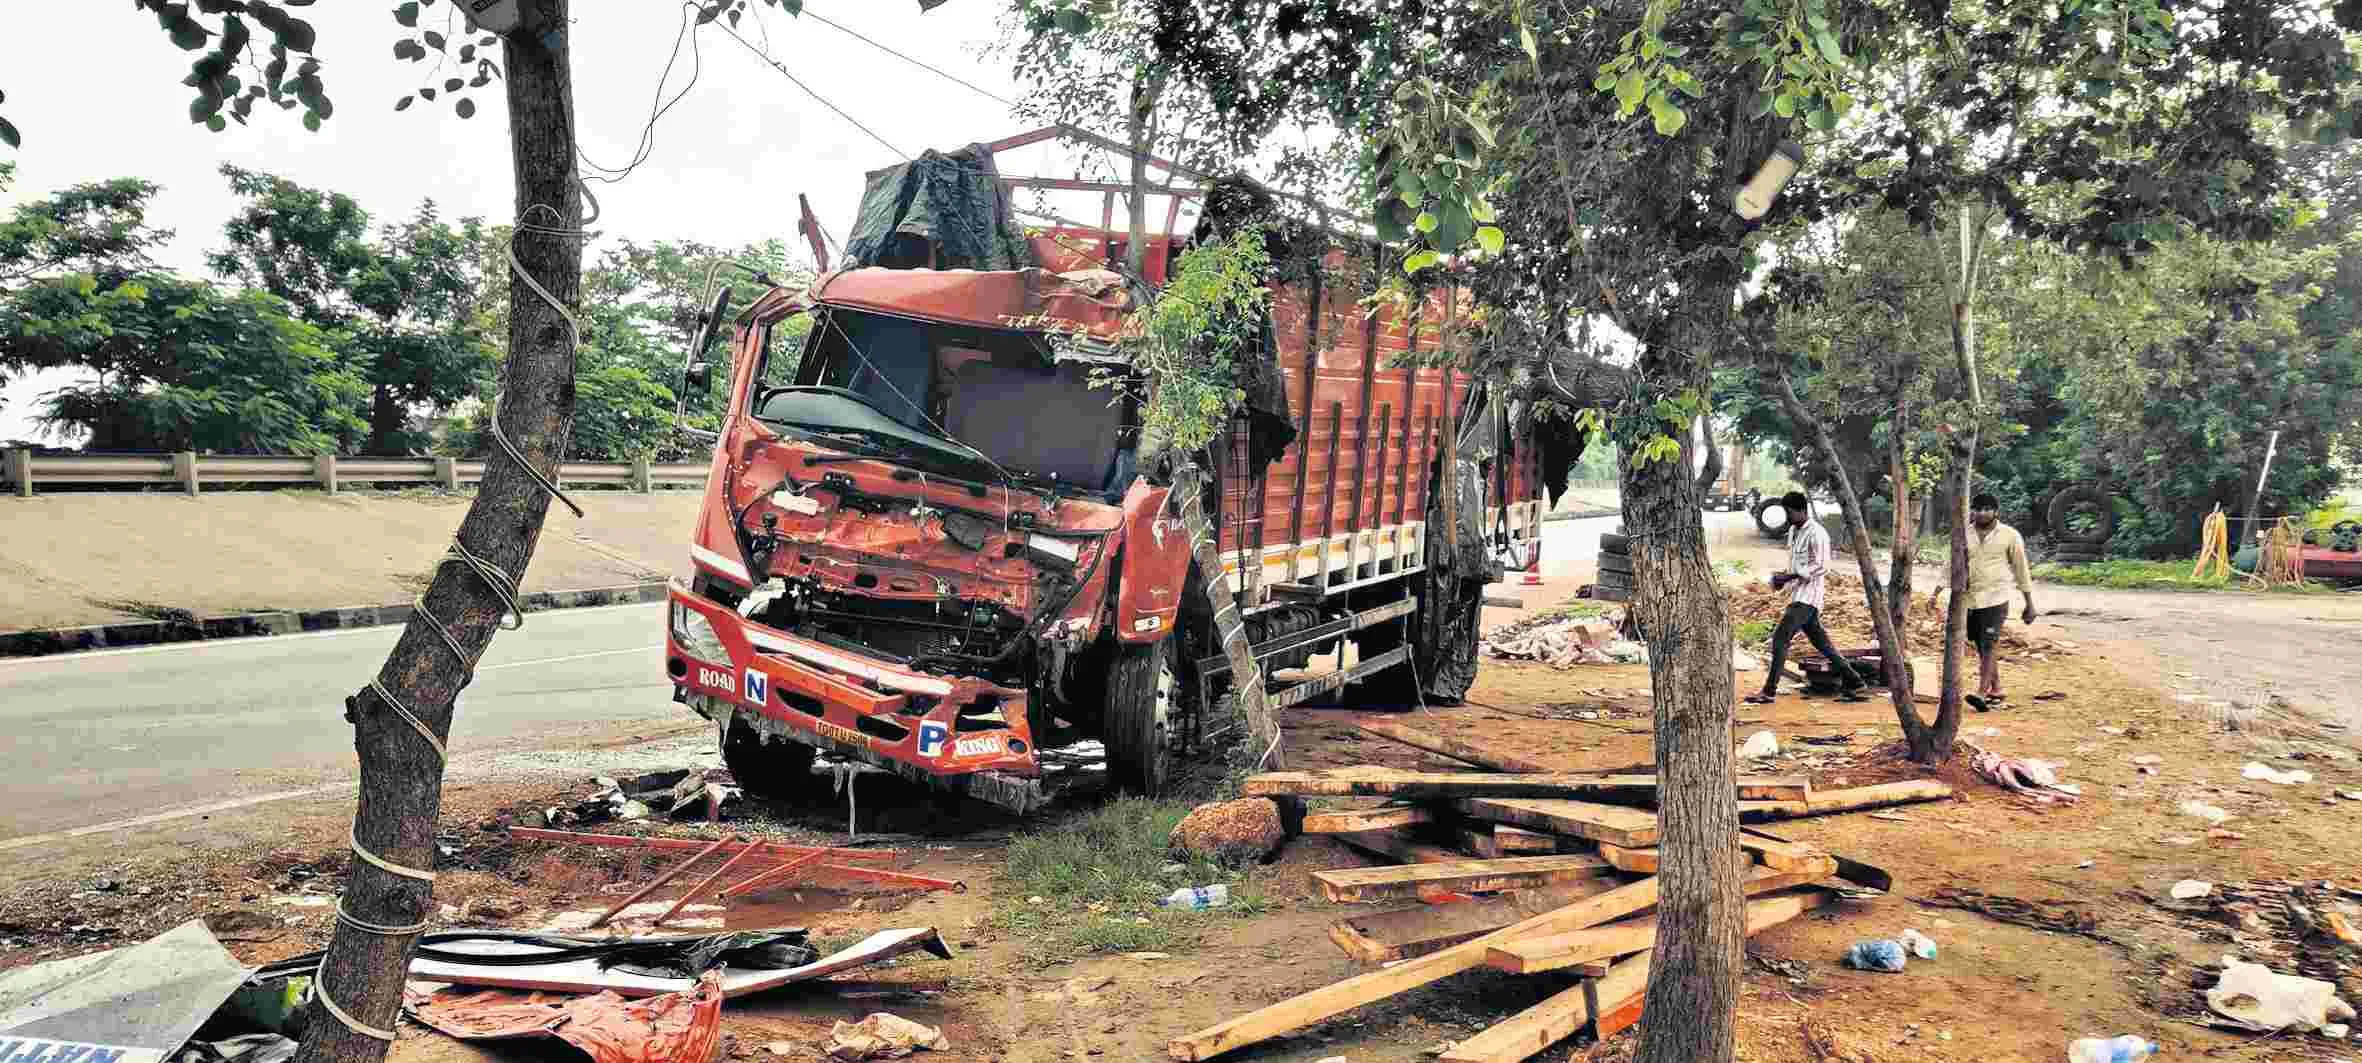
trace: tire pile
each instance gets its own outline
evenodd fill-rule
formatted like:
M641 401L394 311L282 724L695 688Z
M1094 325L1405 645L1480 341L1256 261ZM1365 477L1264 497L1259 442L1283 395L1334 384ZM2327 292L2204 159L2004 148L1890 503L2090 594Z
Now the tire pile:
M1629 601L1634 587L1634 577L1627 535L1611 532L1602 535L1598 554L1597 575L1592 596L1596 599L1614 601Z
M2053 496L2045 510L2053 559L2061 564L2078 565L2100 561L2106 557L2105 544L2115 531L2115 516L2108 493L2095 485L2077 484L2066 487ZM2071 527L2071 520L2079 510L2091 513L2094 519L2089 526L2079 529Z

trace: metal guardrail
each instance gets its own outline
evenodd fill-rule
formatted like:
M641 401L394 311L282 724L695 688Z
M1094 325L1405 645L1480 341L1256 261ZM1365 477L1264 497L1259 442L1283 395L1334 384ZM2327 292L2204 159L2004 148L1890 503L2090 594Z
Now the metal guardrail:
M344 484L431 485L451 490L483 480L486 462L472 459L309 456L154 454L49 455L19 449L0 452L0 480L17 496L30 497L41 484L136 488L161 486L178 488L194 496L206 484L271 485L311 485L333 494ZM701 487L706 480L707 465L640 461L631 463L565 462L558 467L558 479L562 484L605 485L646 493L658 487Z

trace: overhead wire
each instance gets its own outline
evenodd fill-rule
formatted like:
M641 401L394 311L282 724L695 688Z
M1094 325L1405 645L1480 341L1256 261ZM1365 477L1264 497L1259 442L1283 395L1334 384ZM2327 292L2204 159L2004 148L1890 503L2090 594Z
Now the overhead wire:
M730 27L722 26L723 32L790 81L809 96L884 147L907 160L913 158L910 154L897 147L821 94L795 75L781 62Z
M577 141L576 157L593 172L588 178L612 184L622 182L652 156L655 142L655 130L660 121L694 89L702 74L702 51L698 44L694 20L700 13L699 5L685 1L682 5L682 17L671 52L656 84L649 114L630 162L621 168L605 166L590 158ZM684 41L689 45L694 65L687 83L667 101L664 90L677 63ZM563 101L568 109L571 123L571 102Z

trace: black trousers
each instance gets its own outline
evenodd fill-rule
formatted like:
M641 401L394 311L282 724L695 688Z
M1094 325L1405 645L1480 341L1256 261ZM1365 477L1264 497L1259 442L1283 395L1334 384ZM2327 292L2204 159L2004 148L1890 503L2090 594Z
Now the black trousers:
M1813 647L1831 662L1844 689L1852 690L1864 687L1864 682L1833 644L1820 621L1820 610L1816 607L1799 603L1791 603L1786 608L1771 640L1772 656L1762 693L1770 694L1776 691L1779 678L1785 666L1790 644L1799 630L1804 633Z

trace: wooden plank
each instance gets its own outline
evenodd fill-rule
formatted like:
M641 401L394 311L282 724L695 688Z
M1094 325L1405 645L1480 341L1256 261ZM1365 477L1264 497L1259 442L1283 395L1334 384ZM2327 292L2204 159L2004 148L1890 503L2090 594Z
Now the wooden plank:
M1335 834L1409 827L1435 822L1441 817L1435 810L1420 806L1388 806L1377 808L1315 812L1305 815L1302 833Z
M1854 885L1882 891L1891 891L1893 887L1893 877L1889 872L1865 862L1851 859L1841 854L1830 854L1837 865L1837 876ZM1776 841L1788 840L1762 829L1753 827L1742 827L1741 834Z
M1518 773L1549 773L1547 766L1506 751L1489 748L1481 744L1417 729L1396 722L1363 720L1355 722L1357 729L1365 733L1499 772Z
M1407 866L1326 870L1311 875L1329 901L1341 903L1410 897L1440 891L1471 892L1495 892L1605 875L1614 869L1596 856L1573 854L1416 864Z
M1463 903L1438 906L1426 905L1355 916L1332 924L1328 935L1347 956L1370 966L1425 955L1618 887L1618 881L1604 877L1575 881Z
M1364 851L1403 863L1451 863L1465 860L1464 855L1442 847L1417 841L1395 831L1367 831L1331 835L1337 840Z
M1612 775L1556 772L1420 772L1365 765L1321 771L1269 772L1248 777L1243 790L1247 796L1388 796L1412 799L1437 799L1482 797L1611 799L1653 805L1658 777L1639 774ZM1787 778L1741 777L1737 789L1743 800L1752 794L1801 803L1810 795L1809 780Z
M1497 940L1560 932L1598 925L1655 905L1658 897L1658 880L1652 877L1602 893L1430 954L1356 976L1170 1040L1167 1054L1177 1061L1205 1060L1292 1031L1363 1005L1411 990L1482 965L1489 946Z
M1610 966L1604 974L1571 988L1454 1046L1441 1057L1447 1063L1518 1063L1573 1035L1588 1022L1594 1022L1599 1040L1612 1037L1638 1022L1645 999L1651 953L1646 945L1634 955ZM1750 903L1745 931L1748 937L1828 902L1828 891L1816 891Z
M1741 817L1748 820L1797 818L1863 810L1902 804L1949 799L1954 794L1950 785L1931 780L1908 780L1864 787L1815 793L1806 801L1741 802Z
M1655 848L1631 848L1601 843L1598 847L1599 856L1618 870L1634 873L1656 874L1659 866L1659 850Z
M1530 1057L1575 1034L1592 1020L1592 1000L1622 1000L1636 986L1644 995L1651 956L1642 954L1613 967L1596 985L1587 981L1570 988L1470 1038L1464 1039L1442 1055L1443 1063L1514 1063Z
M1463 850L1482 858L1497 859L1523 855L1547 854L1559 851L1559 841L1553 836L1490 823L1462 825L1457 830L1458 843Z
M1803 870L1827 866L1830 873L1835 873L1834 860L1811 846L1741 834L1737 838L1738 845L1743 849L1755 854L1758 861L1766 866L1781 870Z
M1459 809L1473 817L1630 848L1644 848L1656 845L1659 833L1655 814L1619 806L1574 800L1546 799L1473 798L1457 802Z
M1653 948L1658 921L1651 917L1554 935L1503 942L1488 949L1488 965L1511 973L1528 974L1561 969L1594 960L1608 960ZM1826 904L1833 895L1827 890L1814 889L1768 897L1747 903L1744 919L1749 935ZM1795 872L1759 872L1751 876L1750 882L1791 881L1800 876Z

